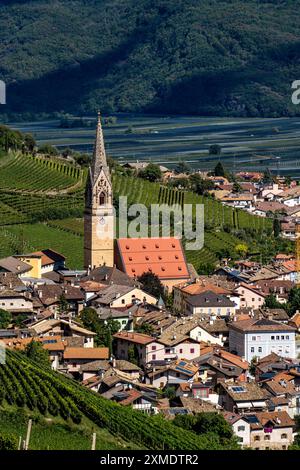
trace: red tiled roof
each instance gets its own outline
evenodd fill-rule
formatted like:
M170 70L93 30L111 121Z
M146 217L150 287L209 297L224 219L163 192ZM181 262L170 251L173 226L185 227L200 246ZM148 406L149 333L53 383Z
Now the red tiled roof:
M143 396L138 390L133 389L127 392L128 394L126 398L119 402L120 404L124 406L129 405L139 398Z
M156 340L152 337L144 334L139 333L123 332L125 331L114 334L114 338L121 339L135 343L141 344L145 345L155 341Z
M211 291L215 293L216 294L222 294L224 295L229 294L232 292L229 290L211 283L198 282L193 284L192 284L182 288L182 292L192 295L197 295L207 291Z
M64 352L64 359L108 359L109 357L109 350L107 347L95 348L83 348L85 347L80 348L67 347Z
M174 279L189 278L189 273L182 246L180 240L175 238L146 238L132 239L124 238L118 240L118 247L121 257L123 268L128 275L132 277L139 276L146 272L151 271L161 279Z
M281 264L284 266L284 267L292 272L296 271L296 260L288 260L290 261L286 261Z
M42 252L44 251L39 251L31 253L31 255L36 255L41 257L41 261L43 267L44 266L51 264L54 264L54 260L52 259L44 253ZM29 257L31 256L29 255L28 255Z

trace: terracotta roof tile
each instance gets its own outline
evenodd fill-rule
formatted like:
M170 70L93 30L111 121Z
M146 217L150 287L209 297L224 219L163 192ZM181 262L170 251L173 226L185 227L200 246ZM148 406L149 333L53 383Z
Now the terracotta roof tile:
M71 359L69 360L76 359L108 359L109 357L109 349L105 347L97 348L73 348L67 347L64 352L64 359Z
M137 277L148 271L152 272L162 279L176 279L189 278L188 268L180 240L175 238L151 238L127 239L119 239L117 242L123 265L123 268L130 277Z

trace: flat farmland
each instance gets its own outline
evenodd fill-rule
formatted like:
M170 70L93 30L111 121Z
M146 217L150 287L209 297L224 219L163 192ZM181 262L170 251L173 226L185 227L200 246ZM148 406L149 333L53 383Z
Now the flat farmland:
M205 170L212 169L220 158L229 170L263 170L268 166L272 171L297 177L300 176L300 118L206 118L194 116L150 116L118 115L116 124L104 126L104 130L107 153L121 163L130 161L143 160L150 160L173 168L179 160L183 159L195 168ZM70 129L63 129L59 127L59 120L49 120L44 122L10 123L11 126L25 132L31 132L40 144L49 143L55 145L59 148L70 147L78 151L91 152L93 147L95 127ZM222 157L209 155L209 147L213 144L219 144L222 148ZM93 117L87 119L92 121Z

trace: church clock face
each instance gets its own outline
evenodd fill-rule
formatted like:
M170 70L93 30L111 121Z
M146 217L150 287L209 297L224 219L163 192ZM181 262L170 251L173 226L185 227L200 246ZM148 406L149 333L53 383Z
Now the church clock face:
M106 223L105 219L102 215L100 218L99 216L99 224L102 226L104 226Z

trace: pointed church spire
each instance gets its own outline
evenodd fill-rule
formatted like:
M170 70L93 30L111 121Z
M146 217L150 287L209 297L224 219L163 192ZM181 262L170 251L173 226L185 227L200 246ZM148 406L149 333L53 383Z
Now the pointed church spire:
M92 172L94 180L97 178L100 172L101 168L103 168L105 172L109 175L109 173L106 156L103 134L101 120L101 115L99 110L98 115L98 119L96 133L96 138L94 148L93 158L92 165Z

